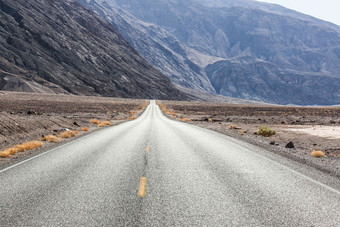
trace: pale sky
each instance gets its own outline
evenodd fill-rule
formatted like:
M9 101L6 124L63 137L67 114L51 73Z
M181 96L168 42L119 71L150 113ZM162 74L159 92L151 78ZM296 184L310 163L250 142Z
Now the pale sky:
M289 8L312 16L326 21L329 21L338 25L340 25L340 0L260 0L258 1L273 3L281 5L287 8Z

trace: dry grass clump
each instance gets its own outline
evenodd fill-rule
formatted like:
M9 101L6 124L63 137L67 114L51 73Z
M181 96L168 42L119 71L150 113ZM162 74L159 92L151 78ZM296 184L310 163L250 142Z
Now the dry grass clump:
M98 127L104 127L112 124L108 121L101 121L100 123L99 121Z
M186 122L188 122L192 120L188 118L187 118L183 118L179 120Z
M8 148L0 152L0 157L3 158L9 157L16 154L16 153L25 151L37 148L43 146L43 143L40 141L31 141L19 145L13 146L15 147Z
M90 119L90 123L97 124L97 126L100 122L100 121L96 119L92 119L91 121Z
M37 148L43 146L43 142L39 141L32 141L24 143L20 145L15 146L20 150L18 151L25 151Z
M144 104L143 103L140 107L140 111L144 111L149 104L149 101L145 101Z
M42 139L42 141L55 142L59 142L60 140L57 136L51 135L47 135L48 136L44 136Z
M10 151L6 149L6 150L0 152L0 157L2 158L6 158L11 156L11 152Z
M129 111L130 116L131 115L134 115L138 113L139 112L135 110L133 111Z
M315 150L311 152L311 156L319 158L324 157L325 157L325 155L323 151L319 150Z
M90 122L97 125L99 127L104 127L108 125L110 125L112 124L108 121L100 121L96 119L92 119Z
M64 131L66 132L61 132L58 137L61 138L69 138L74 137L77 135L73 132L75 131Z
M229 129L237 129L239 127L236 125L231 125L230 124Z
M79 131L76 130L72 132L75 134L76 135L80 134L79 133Z
M89 130L88 127L84 127L80 130L84 131L88 131Z
M267 127L263 126L262 126L256 134L259 135L266 137L269 137L275 135L276 133L275 131Z
M136 116L132 116L132 117L127 118L127 120L133 120L138 118Z
M174 112L167 109L165 105L158 103L158 104L163 112L164 113L168 115L175 115L175 113Z

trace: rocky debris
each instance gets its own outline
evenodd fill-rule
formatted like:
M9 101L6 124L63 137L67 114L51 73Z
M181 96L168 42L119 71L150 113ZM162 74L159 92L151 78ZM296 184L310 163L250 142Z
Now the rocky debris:
M37 115L37 113L33 111L27 111L27 115Z
M290 149L295 148L294 143L292 142L290 142L286 144L285 148L289 148Z
M77 122L73 122L73 125L76 126L80 127L80 126Z
M169 79L143 59L139 55L130 45L115 29L112 24L73 0L55 0L51 1L39 0L32 1L18 0L0 0L0 7L1 27L0 38L0 90L46 93L59 93L121 97L168 99L181 99L185 96L173 86Z

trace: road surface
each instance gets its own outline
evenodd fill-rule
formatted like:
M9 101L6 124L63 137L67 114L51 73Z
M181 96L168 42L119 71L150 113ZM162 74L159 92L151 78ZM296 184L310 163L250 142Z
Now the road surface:
M101 130L44 153L0 171L0 226L172 226L340 226L340 196L338 179L329 178L329 185L306 175L311 171L306 168L294 169L295 164L250 145L217 133L188 124L171 120L164 116L152 100L143 115L135 120Z

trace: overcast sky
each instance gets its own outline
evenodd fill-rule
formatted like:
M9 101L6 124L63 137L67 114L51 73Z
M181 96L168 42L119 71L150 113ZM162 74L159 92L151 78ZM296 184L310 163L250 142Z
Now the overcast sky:
M259 1L266 2L267 2L279 4L287 8L293 9L300 12L319 18L323 20L329 21L338 25L340 25L340 0L261 0Z

